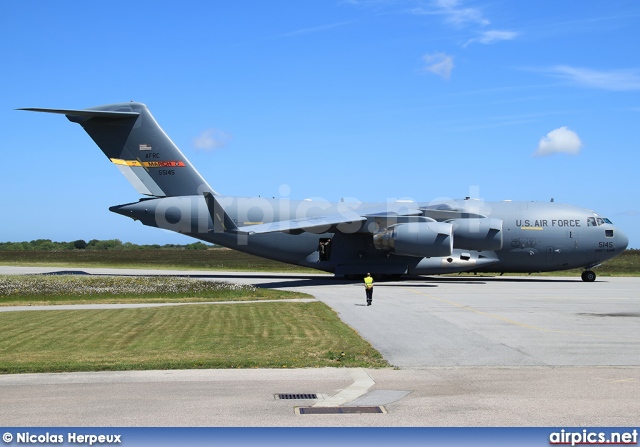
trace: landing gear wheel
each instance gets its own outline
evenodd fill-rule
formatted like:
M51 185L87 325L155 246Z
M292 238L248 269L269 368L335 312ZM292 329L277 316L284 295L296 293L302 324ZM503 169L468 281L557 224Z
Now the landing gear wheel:
M596 277L596 276L595 272L588 270L583 272L582 271L581 277L583 281L587 282L591 282L595 281Z

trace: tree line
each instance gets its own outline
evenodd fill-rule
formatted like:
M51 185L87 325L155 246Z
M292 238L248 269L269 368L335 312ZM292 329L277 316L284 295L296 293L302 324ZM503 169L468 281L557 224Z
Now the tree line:
M49 239L39 239L26 242L0 242L0 250L25 251L34 251L38 250L51 251L76 250L145 250L166 249L189 250L205 250L213 246L202 242L197 242L184 245L172 244L159 245L159 244L140 245L128 242L123 242L118 239L104 240L99 240L93 239L88 242L81 239L70 242L55 242Z

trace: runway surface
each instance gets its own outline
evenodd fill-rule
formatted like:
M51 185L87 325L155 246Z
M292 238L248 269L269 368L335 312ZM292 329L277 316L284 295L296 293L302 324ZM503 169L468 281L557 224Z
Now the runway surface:
M640 409L640 321L639 278L599 278L593 283L583 283L579 278L493 277L433 277L376 284L373 305L367 308L361 283L338 281L326 275L303 275L254 273L95 269L63 269L93 274L178 274L310 293L333 308L344 322L355 329L396 368L385 369L217 370L0 375L0 415L5 425L206 426L427 426L635 426ZM380 414L296 414L295 407L383 407ZM0 267L0 274L58 272L62 269ZM317 399L297 400L275 399L277 393L315 393Z

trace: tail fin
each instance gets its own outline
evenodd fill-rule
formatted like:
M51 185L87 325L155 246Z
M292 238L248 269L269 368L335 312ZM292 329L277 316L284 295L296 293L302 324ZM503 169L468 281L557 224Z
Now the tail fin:
M107 105L80 110L32 108L19 109L30 111L65 114L70 121L80 124L104 153L119 169L140 194L159 197L194 195L201 195L206 192L216 194L157 123L145 105L140 103L131 102Z

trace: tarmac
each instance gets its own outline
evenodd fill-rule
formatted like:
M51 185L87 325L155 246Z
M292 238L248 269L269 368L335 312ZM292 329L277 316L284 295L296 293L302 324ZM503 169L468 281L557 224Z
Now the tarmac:
M461 426L637 426L640 410L640 278L599 277L594 283L585 283L576 277L498 277L476 276L411 278L405 281L376 283L372 307L366 306L364 289L361 283L337 280L327 275L113 269L0 267L0 274L30 273L180 275L306 292L333 308L342 320L372 344L393 367L381 369L353 368L147 371L0 375L0 418L5 426L183 426L230 427L355 426L416 427ZM27 308L0 307L0 311L54 311L59 305Z

